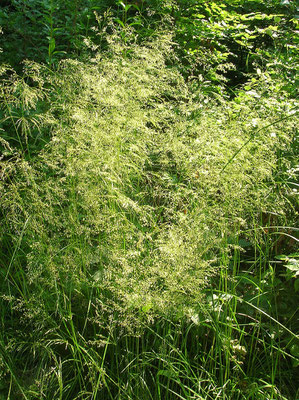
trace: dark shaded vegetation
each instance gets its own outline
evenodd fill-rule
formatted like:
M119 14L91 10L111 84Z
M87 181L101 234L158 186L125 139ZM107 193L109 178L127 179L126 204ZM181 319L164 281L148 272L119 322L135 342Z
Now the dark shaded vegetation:
M13 0L1 5L0 24L4 33L2 60L20 70L22 61L26 59L53 64L64 58L83 56L90 53L90 48L86 48L86 39L90 40L103 51L106 47L105 32L111 33L111 22L118 24L120 35L126 40L125 28L130 27L135 30L134 40L142 41L156 34L157 28L162 26L175 32L174 42L178 58L175 62L186 78L202 74L205 81L210 81L207 90L220 90L219 86L223 86L230 91L246 81L256 73L257 68L266 69L273 74L285 76L290 93L294 85L296 48L296 1L245 1L212 2L189 0L163 1L131 1L125 2L108 0L99 2L94 0L83 1L37 0L33 1Z

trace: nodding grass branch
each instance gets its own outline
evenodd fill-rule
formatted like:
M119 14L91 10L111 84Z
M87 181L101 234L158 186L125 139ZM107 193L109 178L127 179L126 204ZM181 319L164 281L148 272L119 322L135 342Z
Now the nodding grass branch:
M288 112L292 114L290 114L281 118L277 119L277 120L265 126L264 126L257 131L251 134L249 138L233 155L225 165L220 172L221 175L223 172L227 167L243 149L245 147L252 141L257 134L263 130L268 128L282 121L290 118L298 112L298 109L293 109Z
M20 234L18 241L16 245L11 259L9 264L5 278L5 280L7 280L10 272L11 267L15 257L16 253L20 247L23 237L24 234L28 223L30 219L30 217L28 217L24 224L23 228Z

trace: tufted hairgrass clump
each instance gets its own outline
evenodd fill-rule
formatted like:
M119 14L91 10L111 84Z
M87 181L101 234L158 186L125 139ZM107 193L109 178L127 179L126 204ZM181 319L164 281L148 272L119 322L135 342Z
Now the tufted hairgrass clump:
M236 273L243 242L257 250L257 260L264 260L258 250L266 240L260 225L263 217L275 215L276 225L283 225L292 203L286 186L277 177L289 170L291 161L282 155L288 151L294 132L293 105L284 101L282 93L272 98L244 94L228 103L203 95L199 82L186 82L169 61L173 57L171 37L164 34L142 46L130 43L129 47L112 35L109 40L110 48L89 61L63 60L54 72L29 62L22 78L10 73L3 84L1 105L3 137L1 143L7 154L1 160L0 296L1 311L0 358L3 368L0 378L10 390L0 387L10 399L165 399L226 398L224 382L238 398L283 398L266 384L259 397L246 397L249 392L257 396L254 384L242 379L242 368L247 352L241 338L255 334L252 330L246 333L240 324L226 326L228 340L218 335L223 319L215 320L227 286L232 285L235 291L225 317L230 318L237 305L236 282L231 282L223 271L233 264ZM217 282L220 270L222 278L217 297L207 297L207 286ZM206 369L202 358L195 361L204 348L206 352ZM239 386L229 376L230 364ZM227 362L220 356L227 350ZM251 359L247 368L254 368ZM190 362L189 351L195 358Z

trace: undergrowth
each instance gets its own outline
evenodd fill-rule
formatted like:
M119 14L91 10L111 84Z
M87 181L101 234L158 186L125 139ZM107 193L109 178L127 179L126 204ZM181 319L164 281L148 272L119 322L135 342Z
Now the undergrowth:
M200 79L186 82L176 68L169 66L173 44L170 36L162 34L142 46L125 42L112 35L108 40L110 48L89 61L63 60L54 71L32 62L25 64L23 77L3 68L1 111L2 148L0 193L1 215L0 291L1 313L0 359L2 370L0 377L0 399L283 399L295 398L295 369L298 365L298 341L295 311L285 319L277 301L283 278L296 295L295 274L277 278L286 263L284 259L275 259L283 250L294 251L294 228L285 228L296 216L293 185L295 173L293 147L295 131L295 101L288 99L277 81L275 85L266 74L229 102L203 95Z

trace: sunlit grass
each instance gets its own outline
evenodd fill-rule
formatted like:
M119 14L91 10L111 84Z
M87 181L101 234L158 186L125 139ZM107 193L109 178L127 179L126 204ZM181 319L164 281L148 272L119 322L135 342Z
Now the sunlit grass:
M296 315L294 311L285 318L279 304L282 279L286 279L285 287L293 291L294 276L282 277L274 270L285 266L273 263L280 250L293 250L292 241L277 242L285 234L297 239L283 227L294 218L294 201L287 180L292 178L291 144L294 134L295 119L292 115L293 105L282 98L251 98L245 94L228 103L206 97L183 80L179 72L165 65L165 54L171 55L170 37L160 35L158 43L153 41L144 47L131 46L129 55L115 38L110 40L111 48L107 55L101 54L89 63L65 60L54 74L33 64L24 78L13 76L3 83L2 122L6 155L1 162L1 242L0 267L1 279L0 394L5 399L258 399L286 399L295 394L296 386L292 379L297 358ZM268 87L261 82L261 91ZM38 111L43 117L33 117Z

